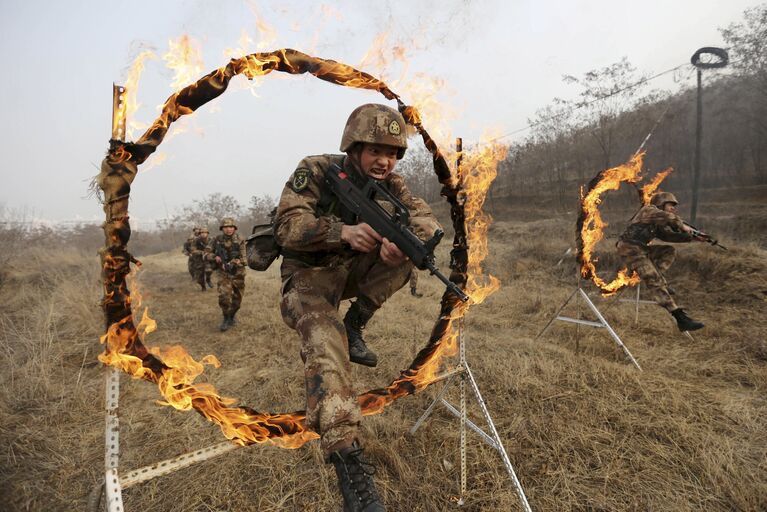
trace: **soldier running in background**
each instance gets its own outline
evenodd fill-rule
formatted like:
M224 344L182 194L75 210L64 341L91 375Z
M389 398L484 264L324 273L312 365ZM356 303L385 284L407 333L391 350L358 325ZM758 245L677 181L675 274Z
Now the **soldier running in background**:
M409 282L411 295L418 298L424 297L422 293L417 292L418 275L418 271L414 266L411 272Z
M324 179L332 164L340 166L349 179L360 182L370 179L378 180L410 210L411 229L423 240L432 237L439 225L425 202L411 195L402 177L392 172L407 147L404 121L400 113L384 105L366 104L353 111L346 124L340 149L348 155L311 156L302 160L283 190L275 220L275 238L283 250L281 311L286 324L297 331L302 339L301 357L304 363L307 399L306 424L321 435L321 446L327 461L334 464L344 502L344 510L354 512L379 512L385 510L372 479L372 466L364 460L360 432L361 410L352 384L350 361L369 366L377 365L377 356L367 348L362 337L362 329L388 298L407 283L413 265L396 245L384 238L343 208ZM342 322L338 311L340 301L356 297Z
M675 258L676 252L674 246L650 244L656 238L667 242L678 243L686 243L696 240L703 240L692 235L693 231L676 213L677 200L673 194L666 192L659 192L652 197L649 205L643 207L635 214L625 232L621 235L617 244L617 251L629 269L637 272L654 300L662 307L669 311L676 320L680 331L692 331L703 328L704 324L691 319L684 310L678 307L662 272L670 268Z
M219 306L222 308L223 320L219 328L223 332L235 325L235 316L240 307L245 286L246 260L246 253L245 242L237 232L237 227L233 218L227 217L221 220L220 229L223 233L212 239L208 246L206 260L215 261L218 267L217 280Z
M192 279L195 280L195 275L193 269L192 257L191 254L192 250L192 246L196 238L199 234L200 228L195 226L192 231L192 235L188 237L183 246L183 254L188 256L187 267L188 265L188 271Z
M193 273L193 277L196 283L200 285L202 291L207 291L206 282L210 284L210 274L206 273L208 266L212 268L212 264L206 260L205 256L208 243L209 229L202 227L192 243L190 250L190 260Z
M216 265L214 260L210 260L204 256L203 259L203 266L204 280L208 288L213 288L211 277ZM207 247L210 243L209 234L208 228L204 227L200 229L200 236L205 242L205 249L207 253Z

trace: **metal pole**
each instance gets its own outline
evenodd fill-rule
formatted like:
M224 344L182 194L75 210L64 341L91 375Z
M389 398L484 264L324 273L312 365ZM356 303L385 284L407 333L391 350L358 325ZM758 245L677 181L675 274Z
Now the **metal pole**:
M694 161L693 177L692 196L690 222L696 224L700 176L700 170L702 131L702 70L699 66L697 69L697 104L696 127L696 137Z

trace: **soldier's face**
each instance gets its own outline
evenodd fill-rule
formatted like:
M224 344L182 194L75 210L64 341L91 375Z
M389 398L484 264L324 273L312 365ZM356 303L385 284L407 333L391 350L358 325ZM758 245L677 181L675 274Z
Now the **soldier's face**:
M676 204L670 202L666 202L663 206L663 210L669 213L676 213Z
M364 143L360 152L360 167L364 174L376 180L384 180L396 168L398 148L388 145Z
M201 232L199 236L200 236L201 239L206 240L208 237L209 233L207 232Z
M233 226L226 226L222 228L224 234L228 236L232 236L236 230L237 229Z

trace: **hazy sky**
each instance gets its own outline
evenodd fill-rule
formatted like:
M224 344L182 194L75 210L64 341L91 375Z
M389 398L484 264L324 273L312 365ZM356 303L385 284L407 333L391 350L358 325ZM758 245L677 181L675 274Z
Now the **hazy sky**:
M652 74L686 62L698 47L724 44L717 29L740 19L744 9L759 4L753 0L646 1L642 2L591 1L463 0L301 2L297 1L187 0L71 1L0 0L0 120L1 167L0 206L49 220L104 220L99 203L87 195L87 185L106 151L110 135L111 83L124 81L127 67L140 48L152 48L159 57L168 51L168 41L186 33L199 42L204 62L200 75L227 63L226 48L241 48L248 53L288 47L358 66L379 33L389 33L385 48L403 47L409 60L406 68L399 64L385 69L373 60L362 69L391 80L392 88L408 101L409 86L439 83L438 98L451 136L463 136L466 142L478 139L486 128L505 134L526 125L528 119L554 97L575 97L576 90L561 81L562 74L578 74L627 58L642 71ZM212 191L232 194L245 204L251 195L276 194L304 155L337 152L342 127L350 111L363 102L386 102L376 93L333 86L309 76L296 77L273 72L252 93L236 78L227 93L198 111L183 124L188 129L165 141L145 165L133 185L130 214L134 223L145 225ZM148 61L137 92L143 107L134 118L148 124L171 91L173 74L160 59ZM652 85L673 90L681 86L668 76ZM244 48L238 43L244 32L254 41ZM258 30L257 18L272 30Z

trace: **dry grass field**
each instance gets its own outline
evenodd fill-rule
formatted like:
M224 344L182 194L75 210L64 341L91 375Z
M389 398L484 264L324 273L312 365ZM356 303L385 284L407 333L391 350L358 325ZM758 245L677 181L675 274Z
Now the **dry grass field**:
M530 503L537 511L767 511L767 249L767 201L764 189L754 191L738 204L706 200L702 225L719 233L728 253L703 244L679 246L679 258L668 277L692 315L708 324L692 341L678 333L671 317L654 305L642 305L638 325L634 325L634 305L592 297L645 370L640 372L626 362L605 331L557 322L541 340L533 339L576 285L573 259L555 265L573 239L574 214L556 217L544 208L497 208L487 268L502 281L502 288L466 317L468 358ZM85 510L86 497L103 473L104 370L96 360L102 328L97 256L40 246L13 260L5 269L0 287L0 509L12 511ZM212 352L222 361L222 368L206 370L204 379L256 410L287 411L302 409L304 393L298 336L284 325L279 315L277 266L264 273L250 272L238 327L223 334L216 330L220 320L215 291L201 293L190 281L181 251L147 256L139 278L145 301L160 328L147 339L148 346L181 343L197 358ZM322 465L317 442L296 450L251 446L124 491L126 511L340 511L332 467ZM363 421L370 457L378 464L378 483L390 511L452 511L459 488L459 434L455 418L439 408L414 436L407 432L439 387L398 401L383 414ZM157 404L159 393L153 385L124 377L120 401L122 468L128 470L224 440L218 428L193 412L179 412ZM359 391L386 384L407 366L426 339L438 311L439 281L422 274L420 284L425 297L418 299L401 290L377 315L366 332L381 361L377 369L354 366ZM469 431L467 511L518 510L518 501L499 457ZM606 251L599 265L606 274L619 263ZM444 269L447 246L439 254ZM478 410L471 417L482 425Z

